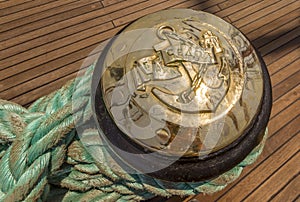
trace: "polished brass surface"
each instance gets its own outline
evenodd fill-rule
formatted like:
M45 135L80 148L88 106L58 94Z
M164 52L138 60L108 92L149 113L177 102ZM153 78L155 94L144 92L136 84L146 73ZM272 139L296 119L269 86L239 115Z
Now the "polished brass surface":
M110 46L105 59L101 81L101 86L104 102L111 116L120 130L138 144L152 151L157 151L167 155L191 157L202 156L221 149L229 145L243 134L250 125L253 118L258 112L263 94L263 84L262 73L259 60L253 48L249 42L236 28L217 17L207 13L184 9L177 9L158 12L144 17L127 26L115 39Z

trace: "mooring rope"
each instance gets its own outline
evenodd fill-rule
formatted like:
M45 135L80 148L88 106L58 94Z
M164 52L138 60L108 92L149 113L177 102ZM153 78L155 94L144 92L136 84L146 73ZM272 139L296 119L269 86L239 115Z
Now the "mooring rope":
M0 201L45 201L55 193L51 191L54 186L67 191L62 201L138 201L148 199L157 196L170 197L174 195L185 196L201 193L210 194L223 189L230 183L239 177L244 167L254 162L262 151L266 137L241 163L229 171L210 181L198 183L169 183L141 174L129 174L120 168L112 169L108 164L112 158L107 148L100 142L92 142L87 146L97 149L99 159L94 159L80 140L75 128L76 124L83 123L87 120L92 118L92 112L90 90L90 86L94 65L91 65L82 77L72 80L60 89L36 101L27 109L17 104L0 99ZM95 128L86 128L83 133L82 138L93 139L100 136Z

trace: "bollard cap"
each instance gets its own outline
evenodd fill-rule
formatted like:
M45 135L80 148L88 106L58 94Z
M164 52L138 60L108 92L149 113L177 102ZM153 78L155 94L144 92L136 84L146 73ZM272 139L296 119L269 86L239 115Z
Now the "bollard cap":
M140 18L123 29L107 46L98 63L101 69L101 77L97 88L95 107L106 112L105 117L97 117L104 135L114 145L124 150L143 154L152 153L157 153L157 158L179 158L178 162L204 162L217 156L224 155L247 137L247 133L251 130L262 110L264 91L264 65L259 56L249 41L240 31L230 24L212 14L186 9L175 9L162 11ZM258 144L262 129L256 133L255 142L246 151ZM236 159L232 161L231 166L237 163ZM227 153L228 158L233 154ZM245 156L244 152L239 156Z

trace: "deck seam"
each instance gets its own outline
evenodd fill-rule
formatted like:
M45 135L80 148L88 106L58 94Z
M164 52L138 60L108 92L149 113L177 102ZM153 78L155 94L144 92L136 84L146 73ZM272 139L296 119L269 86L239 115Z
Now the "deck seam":
M249 172L245 175L240 177L240 178L236 180L238 181L235 181L235 186L229 188L229 190L228 190L216 199L216 201L220 200L222 198L239 183L244 179L256 169L257 169L257 167L264 163L267 159L271 158L271 156L282 148L283 148L284 145L298 135L298 132L295 133L295 134L291 136L291 137L272 152L273 153L269 155L265 158L258 164L257 164L252 168L250 172ZM268 138L269 141L273 136L274 138L274 135ZM275 132L278 133L278 132L279 131Z
M5 14L4 15L0 14L0 18L8 16L14 14L21 12L26 10L35 8L41 6L49 4L56 1L57 0L49 0L48 2L44 2L41 4L36 5L32 7L21 9L23 10L19 10L11 13ZM27 3L32 3L30 2L24 2ZM22 5L21 3L20 5ZM1 8L0 10L1 12Z
M19 18L13 18L12 20L3 22L0 21L0 25L3 25L10 22L13 22L22 18L32 16L30 15L36 14L34 13L32 14L31 14L23 16L19 16ZM38 7L45 6L50 4L54 4L56 0L51 0L51 1L41 5L35 6L37 7L29 8L32 9L37 9ZM65 5L67 5L76 1L77 0L68 0L71 2L63 2L65 3L58 6L50 8L47 8L45 11L50 9L59 7ZM15 13L3 16L0 17L0 19L3 18L7 18L12 16L13 15L18 14L20 13L18 12ZM25 10L21 11L20 12L24 12L28 10L29 9L23 9ZM39 13L40 13L40 12L36 12ZM44 11L40 11L42 12Z
M58 48L52 49L50 52L48 49L45 52L38 55L36 55L33 57L27 58L26 60L22 60L18 63L14 64L10 66L5 66L8 68L30 60L35 58L53 51L58 50L67 46L72 45L81 41L83 41L88 38L102 33L110 30L104 29L104 28L111 24L112 26L112 23L110 22L105 22L105 23L97 25L95 25L87 29L83 30L79 32L74 33L67 35L65 35L62 37L54 40L49 43L45 43L38 46L33 47L25 50L21 52L17 53L5 58L2 58L0 63L10 58L15 57L23 53L34 50L35 49L41 48L44 46L49 46L49 44L63 40L73 36L74 35L78 35L79 33L83 33L91 29L95 29L94 28L103 26L103 30L94 34L81 39L76 40L76 39L71 43L57 47ZM0 69L3 70L5 69ZM1 78L0 80L1 82Z
M258 8L258 10L255 10L253 13L251 9L251 13L247 13L249 14L247 15L242 18L235 20L234 21L231 17L230 19L232 20L233 24L238 21L240 21L240 20L245 18L256 13L265 9L268 7L273 5L281 1L279 0L275 0L274 2L269 5L265 6L267 7ZM242 9L243 10L247 10L252 8L250 7L253 7L258 4L262 4L262 1L258 1L260 2L257 2L246 8ZM237 11L236 13L238 13ZM231 15L233 15L232 13ZM253 22L252 20L251 22Z
M268 17L268 15L274 14L278 11L285 9L287 9L285 8L290 5L288 5L283 7L281 7L272 12L267 13L264 15L254 20L255 21L247 22L248 23L241 25L243 26L237 26L241 29L243 29L245 27L250 25L251 24L255 23L259 20L261 20L267 17ZM276 17L278 18L284 16L284 14L281 15L277 16ZM290 3L294 3L298 1L296 0L293 1L293 2ZM270 22L272 22L271 20ZM249 15L248 16L249 18Z
M300 175L300 172L299 172L291 178L285 185L285 187L284 185L281 189L271 196L271 198L267 201L270 202L281 192L292 182L294 182L292 181Z
M276 71L270 74L271 77L282 70L283 69L291 64L295 62L299 59L300 59L300 56L296 58L290 62L291 63L286 64ZM299 46L298 48L296 48L289 53L293 53L291 52L298 50L300 52ZM287 54L282 57L289 55Z
M271 87L274 88L283 83L288 79L294 75L294 74L298 74L300 70L300 68L298 71L292 74L288 77L284 78L284 80L282 80L275 85ZM290 65L292 65L292 64L297 62L299 60L294 60L293 62L289 64L282 68L282 69Z
M291 156L282 164L272 173L262 182L249 192L242 200L243 201L244 201L256 191L260 186L261 185L265 183L284 166L296 156L300 153L300 150L297 151Z
M59 56L61 57L56 57L55 59L49 60L43 63L38 64L30 68L20 72L18 72L18 74L25 71L32 69L41 65L46 64L48 63L64 57L76 52L81 50L80 49L75 51L74 51L64 55ZM88 46L84 47L84 49L87 48L94 46L95 44L99 44L104 41L108 39L103 39L103 41L100 41L92 44ZM107 30L101 33L102 34L115 30L119 29L117 28L113 28L108 30ZM23 61L20 63L26 62L41 56L40 54L39 56L37 56L33 58L31 58L25 61ZM58 49L54 49L56 50L53 50L49 52L45 53L45 54L56 51ZM63 47L69 46L74 44L70 44ZM2 69L1 71L0 69L0 74L1 72L2 71L6 69ZM5 79L13 76L14 75L7 77ZM1 82L4 79L0 79ZM94 34L96 35L92 35L95 36L99 34ZM9 66L12 67L13 67L13 66ZM7 69L10 67L6 68ZM19 62L18 64L20 64ZM15 66L17 65L13 65Z
M2 33L17 29L21 27L25 26L32 23L38 22L43 20L47 20L49 18L53 17L57 15L64 14L62 13L68 12L79 9L84 7L89 6L96 4L96 2L91 3L83 4L77 7L75 7L71 9L67 9L61 12L53 14L43 18L40 18L36 20L31 21L27 23L19 25L10 29L5 30L0 32L1 35ZM35 13L29 16L25 16L27 17L31 17L38 14L45 13L51 10L54 10L60 7L60 8L64 6L69 6L67 5L78 3L78 1L74 1L72 2L67 3L69 4L65 4L55 8L51 8L47 10L39 12L40 13ZM3 26L6 24L13 22L13 21L12 21L5 23ZM19 19L15 20L14 21L16 21L21 20ZM100 9L103 8L102 6ZM32 31L34 31L33 29Z
M19 4L16 4L8 7L2 8L1 7L0 11L8 8L15 7L13 6L21 5L30 1L32 0L26 0L24 3L24 1ZM0 2L0 5L4 3L8 3L9 0L5 0L4 2Z
M54 30L51 32L49 33L51 33L59 31L69 27L77 25L93 20L97 18L103 17L115 12L118 12L118 10L112 11L114 12L106 13L104 10L104 8L100 8L100 9L94 10L91 12L89 12L83 13L79 15L73 16L64 20L53 23L42 27L39 27L35 29L28 32L25 32L21 34L5 40L0 40L0 44L4 41L6 41L10 39L12 39L19 36L33 32L38 30L44 28L58 24L63 22L68 21L73 18L88 14L88 13L92 13L101 12L102 9L102 13L103 12L101 15L97 15L96 17L89 18L82 21L83 22L78 23L68 26L64 27L60 29ZM48 33L46 33L44 34L34 38L31 38L30 40L43 36L50 34ZM130 6L125 6L123 9L127 8L133 5L128 5ZM109 7L105 7L106 9ZM122 3L117 3L120 4ZM142 2L144 2L143 0ZM135 3L134 5L136 5ZM24 42L26 42L25 40Z
M0 43L4 43L3 42L8 40L12 40L17 37L20 37L24 35L41 29L46 28L50 26L55 25L55 24L70 20L71 19L75 17L78 17L86 14L91 12L90 10L83 13L69 17L63 20L52 23L47 25L43 25L42 27L36 27L36 28L29 31L26 31L22 33L16 35L6 39L0 40ZM66 11L69 12L80 9L81 8L89 6L87 5L91 5L93 4L88 4L80 7L68 10ZM15 30L19 28L23 27L23 25L20 25L22 26L13 29L4 31L0 33L1 34L8 32L12 30ZM34 23L36 23L38 22L54 16L56 15L54 15L38 20L34 21ZM57 30L55 30L52 32L61 30L67 27L64 27ZM50 33L45 33L44 35L40 35L43 36L48 34ZM96 10L92 10L92 11L96 11L100 9L94 9ZM65 12L62 12L58 14L62 14ZM27 27L25 26L31 23L29 23L24 26L24 27ZM36 37L37 38L41 36ZM78 24L73 24L76 25ZM94 4L96 3L92 3ZM30 40L32 40L31 38ZM25 40L24 42L26 42Z

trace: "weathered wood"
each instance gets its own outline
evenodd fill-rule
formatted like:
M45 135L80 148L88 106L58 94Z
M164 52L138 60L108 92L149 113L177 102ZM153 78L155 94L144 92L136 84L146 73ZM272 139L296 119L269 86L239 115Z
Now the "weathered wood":
M244 23L248 23L251 21L249 20L254 20L256 19L252 19L251 16L260 17L256 14L261 10L268 7L273 4L280 1L281 0L267 0L265 1L261 1L254 4L244 9L234 13L229 16L229 17L233 23L242 19L247 22ZM246 18L244 17L247 16ZM248 18L248 22L247 20Z
M27 105L40 97L41 94L48 94L54 91L63 86L66 82L70 80L76 76L76 73L74 73L58 79L54 82L44 86L39 87L27 93L21 95L12 99L11 100L11 101L25 105Z
M220 200L229 201L240 201L246 197L249 194L263 183L267 179L272 176L276 170L282 166L288 159L296 153L300 146L300 133L292 138L284 145L272 155L272 158L268 158L267 160L263 162L253 171L245 178L240 181L238 186L233 187L232 189L223 196L222 196Z
M297 37L299 36L300 31L300 27L298 27L288 32L284 33L281 37L277 38L266 45L260 48L259 49L261 53L263 56L269 53L271 53L272 50L279 48L287 42L287 41L292 40Z
M299 1L298 3L297 0L289 0L285 1L268 1L271 3L266 5L266 1L263 1L261 5L259 5L259 6L264 9L259 10L256 12L252 13L252 10L250 8L247 16L247 18L244 18L240 19L233 23L234 25L238 27L242 27L243 25L251 23L255 23L256 21L264 16L266 16L269 14L271 14L283 7L287 6L294 5L294 6L299 5ZM275 3L273 5L273 2L277 2ZM251 14L248 14L250 13L251 11ZM235 21L232 19L231 19L231 20Z
M102 0L101 3L106 7L110 5L112 5L120 2L124 0Z
M272 119L271 118L269 128L270 136L271 136L274 134L287 123L297 116L299 115L300 105L300 101L295 100L293 104L288 106L284 111L286 113L281 113L276 116Z
M300 66L300 60L295 60L287 66L282 68L281 70L273 75L271 79L273 87L274 87L281 82L286 78L288 78L292 75L298 71L298 67Z
M273 40L276 40L277 37L289 32L289 30L291 30L296 29L296 28L299 24L299 19L295 19L293 20L289 19L288 23L286 23L279 28L268 33L267 36L269 37L263 37L253 40L253 45L254 43L255 47L260 48L263 46L269 44L267 43L272 43ZM266 49L268 49L268 46L266 46ZM279 43L276 44L280 45ZM283 37L285 37L284 35Z
M0 17L0 24L2 24L19 19L20 18L32 15L33 13L37 13L43 11L60 6L74 1L76 0L66 0L64 1L58 1L60 2L53 1L46 4L38 5L35 7L24 10L11 14Z
M286 55L288 53L296 49L300 46L300 36L298 36L298 37L289 41L280 47L275 50L270 54L265 55L263 58L267 66L278 60L282 57Z
M28 9L32 8L39 5L46 4L55 0L44 1L46 0L35 0L34 2L31 0L25 0L19 1L15 0L15 1L8 0L0 3L0 16L8 15L14 13Z
M279 84L273 88L273 99L275 100L279 98L281 96L286 92L290 91L293 87L297 86L300 82L300 70L289 77Z
M299 174L294 178L281 190L279 192L271 201L274 202L291 201L295 200L299 195L300 191L300 176Z
M189 0L191 1L187 1L176 5L172 8L183 8L192 7L202 3L206 1L207 0Z
M220 17L224 17L231 16L229 15L236 13L234 12L239 12L240 10L245 9L254 4L261 1L258 0L252 0L254 1L249 2L251 1L242 1L227 8L223 9L215 14ZM250 11L249 12L250 14Z
M20 33L26 33L26 34L36 30L40 30L42 28L47 28L49 24L50 25L54 25L58 22L60 22L66 19L71 19L76 16L80 16L83 14L88 13L95 10L98 10L100 4L98 3L94 3L89 5L83 6L79 8L67 11L67 15L66 12L65 12L49 17L51 18L42 19L26 25L18 27L12 30L9 30L0 34L0 36L2 40L9 39L14 39L14 37L20 36ZM61 29L65 27L59 27ZM9 33L9 34L6 33L10 32ZM38 36L33 36L36 37Z
M279 71L283 68L290 64L299 59L299 56L300 48L295 48L295 49L288 53L284 56L280 58L276 61L270 65L268 67L269 72L272 79L273 74L277 73Z
M219 4L218 6L223 10L234 5L239 3L243 1L244 0L228 0L226 1L225 1Z
M117 29L113 29L97 35L97 34L90 37L85 40L74 43L67 46L65 46L57 50L54 50L45 54L39 56L26 61L22 62L17 65L11 67L0 71L3 77L6 78L13 75L17 73L23 72L25 70L30 69L37 66L38 65L42 65L46 63L62 57L64 56L80 50L93 45L95 46L101 42L102 41L107 39L111 37L111 33L116 33ZM84 55L81 57L85 57L89 55Z
M45 0L25 1L9 0L0 3L0 98L14 101L23 105L27 105L40 97L57 89L71 79L75 77L84 60L95 47L102 41L111 37L126 24L143 15L167 8L191 8L214 13L241 29L259 50L262 54L270 73L273 87L273 108L269 125L269 137L264 152L255 164L246 168L239 179L231 184L224 190L211 196L198 195L196 198L200 201L239 201L243 199L250 201L263 201L269 199L273 201L294 201L299 195L299 165L299 156L297 152L299 148L299 130L300 118L299 113L300 73L299 69L300 37L299 32L300 2L295 0L280 1L262 0L245 1L239 0L197 0L149 0L84 0L71 0L61 1ZM89 62L91 63L97 59L91 56Z
M298 8L299 8L299 1L297 2L296 0L296 2L289 4L284 7L281 7L277 10L273 12L270 12L267 16L267 14L260 18L254 21L251 21L250 23L246 20L244 20L240 22L238 22L239 28L243 31L246 29L242 26L246 26L247 30L251 31L261 27L262 26L271 22L278 18L283 16L292 11ZM262 15L264 14L262 9ZM251 13L250 11L249 13ZM249 17L248 15L247 17ZM279 28L278 26L277 28Z
M77 15L70 18L63 19L63 20L47 26L43 27L38 27L40 28L30 32L26 32L25 34L20 34L19 36L9 40L0 42L0 50L2 50L15 45L18 44L34 39L41 36L46 36L50 33L55 32L74 25L78 25L82 23L93 25L94 21L93 22L94 19L100 22L106 22L111 21L109 14L113 12L120 12L124 14L124 10L120 11L117 9L121 9L135 4L141 1L142 0L132 0L130 1L124 1L120 3L110 7L106 7L101 9L88 12L77 16ZM68 16L68 13L65 13L66 16ZM51 41L48 42L51 43Z
M11 36L13 30L11 29L15 29L21 26L27 25L26 26L26 32L30 31L30 27L33 30L39 27L52 24L58 21L61 21L68 16L70 16L71 11L76 13L77 11L78 15L82 15L82 10L87 10L81 7L90 7L90 10L95 9L102 7L102 6L99 2L83 1L71 1L71 3L61 5L61 6L46 10L37 12L25 17L20 18L16 20L8 22L4 24L0 28L0 32L8 31L9 30ZM68 12L68 15L66 15L66 12Z
M4 66L8 67L12 66L17 65L23 62L42 55L45 54L49 55L53 51L57 54L55 55L61 56L60 53L64 54L77 49L73 49L72 47L66 49L69 51L63 50L60 52L60 50L69 45L76 45L77 42L81 42L85 39L91 38L93 35L94 37L97 32L99 37L99 33L109 30L114 28L111 22L107 22L109 23L102 24L83 31L81 32L75 33L52 42L53 43L48 43L15 55L11 57L4 59L0 61L0 66ZM87 47L90 44L86 43L85 43ZM84 48L84 46L80 46L79 48Z
M300 152L297 153L297 154L293 156L269 178L263 183L259 185L259 187L253 192L248 196L247 196L245 200L246 202L261 201L265 201L269 200L272 196L273 194L277 193L280 189L284 187L284 185L297 175L298 171L297 169L294 169L294 167L300 168ZM300 141L300 137L299 139L295 141Z
M300 97L300 85L297 86L288 92L286 94L275 101L273 102L273 106L271 114L271 118L275 117L279 112L285 109L285 107L290 105L291 104Z

